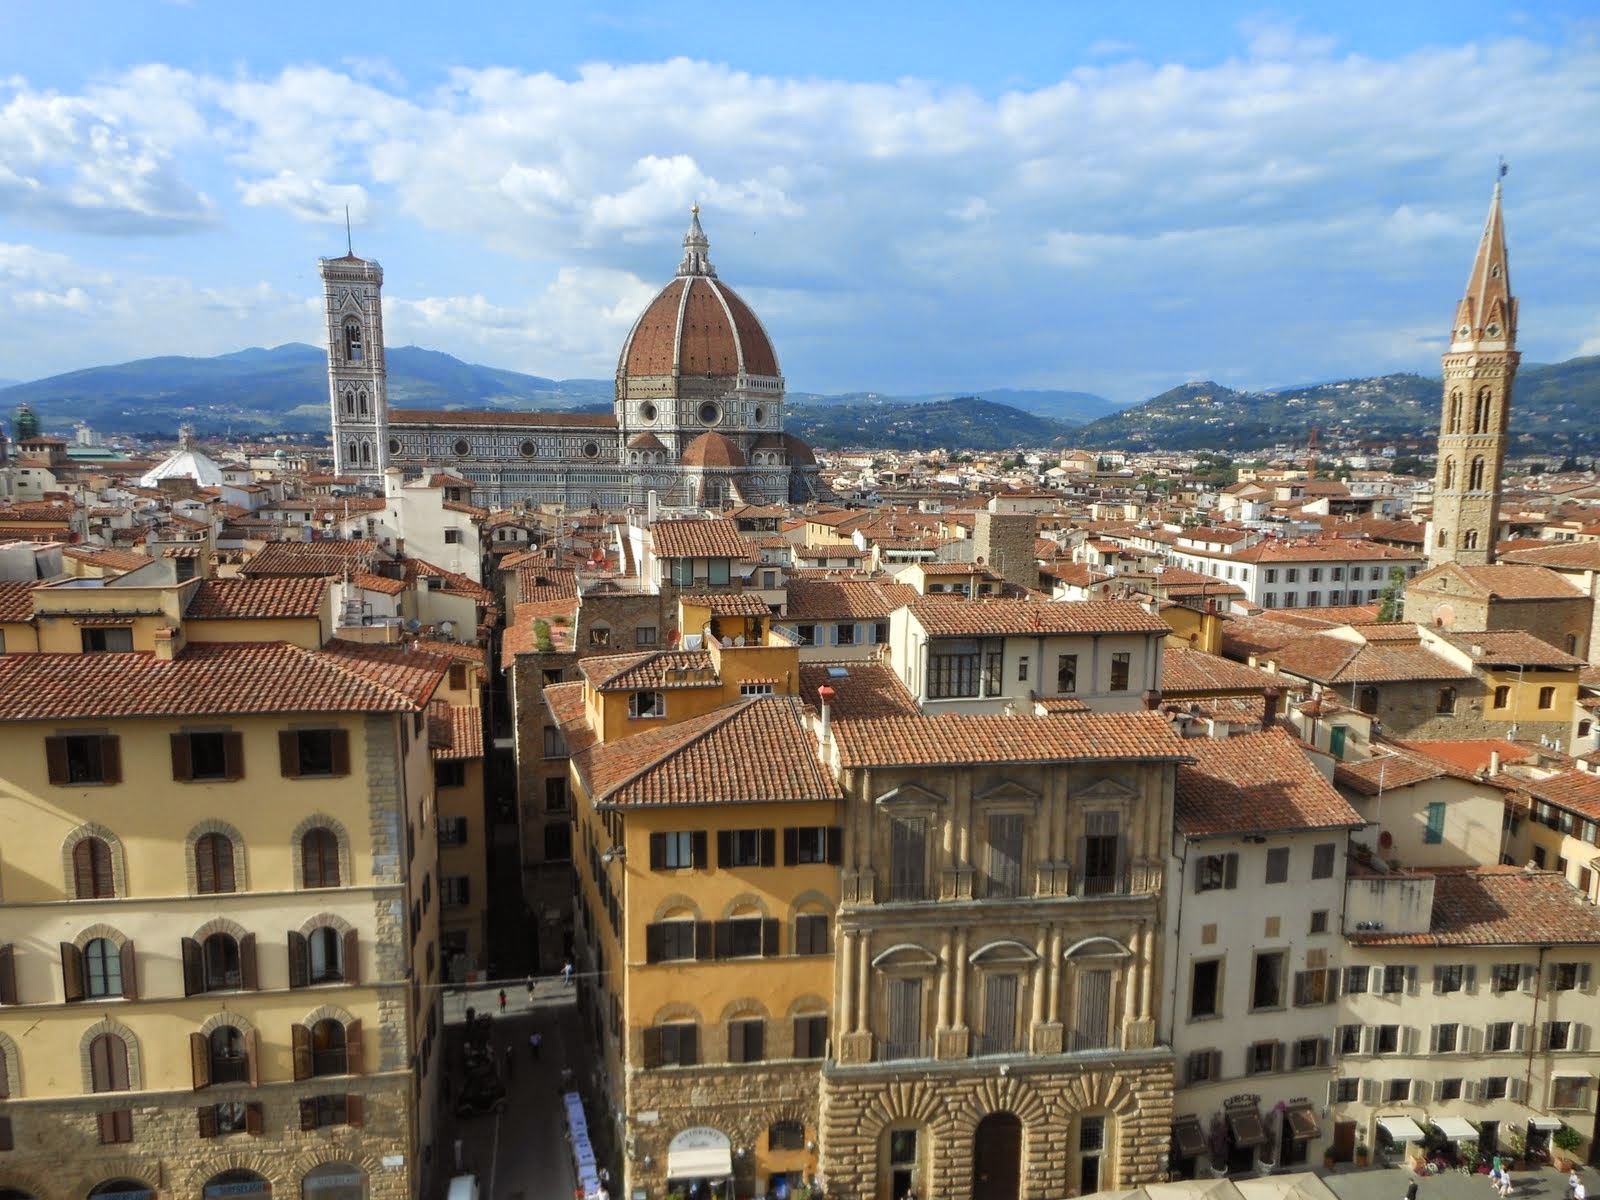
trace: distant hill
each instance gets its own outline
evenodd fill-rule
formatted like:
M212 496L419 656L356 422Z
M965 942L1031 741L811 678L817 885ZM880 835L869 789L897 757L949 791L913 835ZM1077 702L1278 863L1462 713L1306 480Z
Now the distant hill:
M1281 443L1304 443L1313 424L1321 427L1322 441L1430 439L1436 434L1442 400L1442 379L1411 374L1396 374L1260 392L1239 391L1212 382L1186 383L1119 413L1094 421L1075 432L1080 443L1090 447L1245 450ZM1600 355L1547 365L1525 363L1518 372L1513 391L1512 428L1514 446L1565 451L1600 449Z
M992 402L1070 424L1081 424L1116 412L1123 406L1097 394L1075 391L997 388L980 390L976 394ZM789 392L788 400L792 403L816 406L834 406L872 404L924 405L960 399L973 393L946 392L925 394L897 395L863 392L825 394Z
M268 349L254 348L209 358L167 356L81 370L0 389L0 412L8 413L23 401L31 405L46 428L63 428L80 419L106 433L173 428L185 421L202 432L325 431L328 425L326 352L305 344L291 343ZM389 398L394 407L443 408L580 409L611 401L611 381L587 380L560 381L467 363L439 352L408 346L388 350Z
M864 447L889 450L910 450L943 447L991 450L1067 443L1077 435L1075 426L985 399L967 396L917 403L903 403L865 399L849 404L798 404L787 407L785 429L819 448Z

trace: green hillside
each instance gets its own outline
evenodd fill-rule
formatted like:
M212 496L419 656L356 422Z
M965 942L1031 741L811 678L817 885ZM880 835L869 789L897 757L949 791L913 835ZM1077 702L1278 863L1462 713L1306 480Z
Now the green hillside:
M814 446L825 448L862 447L891 450L913 450L939 447L987 450L1065 444L1077 435L1073 426L980 398L960 397L918 404L864 400L848 405L792 405L786 411L785 428Z

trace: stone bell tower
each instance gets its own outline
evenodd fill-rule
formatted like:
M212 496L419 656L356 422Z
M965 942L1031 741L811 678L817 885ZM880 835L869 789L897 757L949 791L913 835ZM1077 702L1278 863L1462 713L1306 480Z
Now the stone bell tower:
M380 264L357 257L351 252L341 258L319 258L319 272L324 285L332 436L336 475L358 476L364 485L381 486L387 458L388 426L385 359L381 304L382 270Z
M1516 349L1517 302L1511 293L1501 206L1502 186L1498 180L1465 294L1458 307L1449 347L1443 358L1444 392L1432 513L1427 535L1427 554L1431 567L1454 561L1469 567L1493 562L1502 472L1508 439L1512 384L1521 355Z

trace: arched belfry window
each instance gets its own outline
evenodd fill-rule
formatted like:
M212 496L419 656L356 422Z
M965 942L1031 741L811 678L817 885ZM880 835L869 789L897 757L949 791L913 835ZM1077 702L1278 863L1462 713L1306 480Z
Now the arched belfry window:
M1480 456L1474 459L1471 465L1468 489L1472 491L1478 491L1483 490L1484 484L1485 462L1484 458Z
M1476 402L1472 433L1484 433L1489 431L1492 394L1489 388L1484 388L1479 391Z
M358 415L364 418L370 416L369 404L367 394L364 389L357 391L356 404Z
M1442 488L1444 490L1452 489L1455 485L1455 463L1453 458L1446 458L1443 475Z
M364 361L364 347L361 326L355 319L345 320L343 328L344 355L347 362L358 363Z
M1451 392L1449 401L1445 432L1449 434L1459 433L1461 428L1463 397L1462 392L1458 389Z

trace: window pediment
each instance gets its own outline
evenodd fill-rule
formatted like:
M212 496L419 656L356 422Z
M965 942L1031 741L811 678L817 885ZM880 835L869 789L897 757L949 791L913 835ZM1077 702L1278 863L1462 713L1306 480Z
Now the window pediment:
M875 805L887 808L924 808L941 806L946 803L946 798L917 784L907 782L875 798Z
M886 949L872 959L871 966L878 970L934 970L939 964L938 956L925 947L911 943L902 943Z
M1071 790L1071 799L1101 802L1123 802L1138 799L1138 792L1120 781L1109 778L1103 778L1085 787Z
M1104 936L1093 936L1081 940L1068 947L1064 952L1063 957L1069 959L1087 959L1124 958L1132 956L1132 951L1126 946L1112 938Z
M986 805L1036 806L1041 797L1038 792L1012 780L1006 780L990 788L975 793L975 799Z
M1018 966L1035 963L1038 955L1030 948L1019 942L1011 940L997 940L983 946L969 955L969 962L980 967L991 967Z

